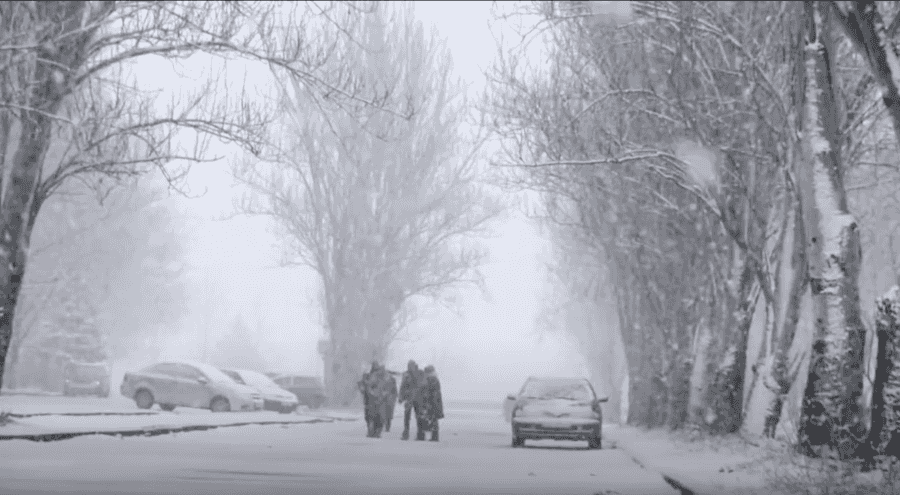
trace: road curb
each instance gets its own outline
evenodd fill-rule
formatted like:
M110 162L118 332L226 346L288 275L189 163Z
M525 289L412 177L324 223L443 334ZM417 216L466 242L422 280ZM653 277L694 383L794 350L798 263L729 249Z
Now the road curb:
M161 413L153 411L155 412L83 412L37 413L9 413L10 418L24 419L33 417L56 416L81 417L88 416L149 416L158 415Z
M660 475L666 483L670 485L682 495L701 495L699 491L690 488L682 481L668 473L655 467L640 456L634 450L627 447L627 442L623 442L620 438L610 438L616 442L616 447L624 452L630 457L632 461L639 465L643 469L653 471Z
M192 424L180 426L161 426L137 427L103 430L89 430L66 432L54 432L30 434L0 435L0 441L7 440L27 440L37 442L48 442L65 440L82 436L95 435L102 435L122 437L139 436L156 436L175 433L197 431L203 431L220 428L235 427L255 425L284 425L299 424L332 423L340 421L355 421L354 419L336 418L313 418L308 420L294 421L285 420L255 421L247 421L219 424Z

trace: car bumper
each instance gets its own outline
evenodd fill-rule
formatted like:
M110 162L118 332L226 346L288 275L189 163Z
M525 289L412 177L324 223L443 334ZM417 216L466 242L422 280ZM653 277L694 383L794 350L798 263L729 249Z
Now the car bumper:
M265 399L264 402L263 409L269 411L293 411L298 407L298 403L295 401L289 401L274 399Z
M88 384L80 383L67 383L66 388L72 393L90 393L101 394L105 390L105 386L101 383Z
M232 408L233 411L242 411L240 412L255 411L262 410L263 403L262 399L251 399L240 397L231 398Z
M601 437L602 433L600 421L596 420L569 418L513 418L513 434L518 437L524 439L580 440L587 440Z

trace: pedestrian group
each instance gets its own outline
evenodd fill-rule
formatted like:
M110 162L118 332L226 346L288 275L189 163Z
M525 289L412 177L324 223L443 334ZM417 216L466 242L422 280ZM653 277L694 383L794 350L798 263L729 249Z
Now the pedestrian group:
M415 415L417 430L416 440L425 440L426 432L431 432L431 441L439 441L439 420L444 417L440 382L435 372L434 366L428 365L421 371L414 360L409 360L407 371L403 373L398 393L396 378L380 363L374 360L369 372L364 373L358 385L364 399L364 413L367 426L367 437L380 439L382 431L389 433L396 403L404 404L404 428L401 439L409 440L411 416Z

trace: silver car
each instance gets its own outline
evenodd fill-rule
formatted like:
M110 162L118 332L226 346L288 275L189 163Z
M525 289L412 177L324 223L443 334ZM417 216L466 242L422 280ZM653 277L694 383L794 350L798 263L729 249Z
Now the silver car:
M179 406L208 409L214 412L243 411L262 410L263 400L261 394L249 386L239 384L216 368L202 363L187 361L168 361L149 366L137 372L125 373L120 389L121 395L134 399L139 408L148 409L157 403L164 411L170 411Z
M292 393L282 388L266 375L252 370L232 369L222 369L223 372L239 383L247 385L254 388L261 394L264 403L263 409L287 414L295 411L299 404L297 397Z
M512 447L522 447L526 439L587 440L590 448L599 450L602 446L602 427L603 419L601 404L608 401L607 397L598 398L590 382L583 378L551 378L529 377L518 394L508 396L504 407L512 426Z

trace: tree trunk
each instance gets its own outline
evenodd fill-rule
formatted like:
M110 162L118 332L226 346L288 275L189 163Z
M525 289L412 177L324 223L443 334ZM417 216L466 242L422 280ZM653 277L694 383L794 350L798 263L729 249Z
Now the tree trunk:
M790 365L790 353L798 326L803 298L808 286L808 272L806 260L806 247L804 223L800 204L798 200L790 217L793 226L791 238L787 241L791 243L790 271L791 274L782 324L779 331L774 352L774 361L770 373L774 396L768 408L764 424L764 435L774 439L779 422L784 402L795 380L800 369Z
M694 353L690 381L688 412L688 423L693 427L706 429L706 419L710 412L709 407L710 378L714 369L710 357L712 346L712 336L710 325L705 321L701 321Z
M900 287L895 286L877 301L876 331L877 339L876 364L875 375L872 387L871 416L871 424L866 441L861 447L860 456L864 461L864 468L868 470L874 467L876 455L883 453L883 447L900 428L900 419L896 410L900 403L900 366L896 365L900 357Z
M807 227L814 227L808 238L810 245L810 280L813 294L814 338L810 359L808 385L804 395L799 442L802 451L812 455L811 446L823 442L837 450L841 459L853 457L864 435L861 406L864 371L865 330L861 321L858 288L858 278L861 262L860 234L855 219L849 214L843 182L837 109L835 104L830 55L832 46L827 27L831 11L826 5L806 3L807 24L806 99L804 106L804 154L806 159L801 161L804 171L798 178L805 192L803 208ZM821 428L822 442L814 439L812 433Z
M672 372L669 377L668 401L667 422L667 426L673 430L682 428L687 421L688 413L688 405L690 389L690 377L692 366L692 360L688 358L683 358L672 367Z
M0 329L0 388L5 374L6 358L12 338L14 316L24 276L33 221L28 217L36 215L36 207L32 213L46 154L51 142L54 118L58 113L64 98L73 90L67 85L84 63L90 48L90 43L99 24L89 11L95 7L91 2L43 2L35 4L36 24L40 30L52 29L52 41L43 42L37 49L33 72L30 77L28 93L25 97L27 108L23 110L19 119L20 129L19 139L11 163L0 164L9 172L9 182L5 189L0 208ZM100 7L105 15L112 12L114 3L106 3ZM56 47L57 40L65 40ZM85 23L91 23L93 27L86 27Z
M744 256L737 294L738 307L730 341L719 364L715 377L714 389L715 417L712 431L720 434L737 432L743 424L743 402L748 339L754 311L760 291L756 274L757 268L755 261L750 256Z

